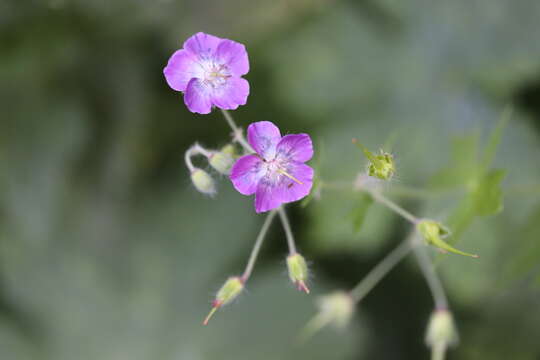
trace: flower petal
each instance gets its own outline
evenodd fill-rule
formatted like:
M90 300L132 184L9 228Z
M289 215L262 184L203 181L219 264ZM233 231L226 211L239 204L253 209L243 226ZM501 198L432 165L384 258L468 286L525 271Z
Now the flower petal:
M311 159L313 155L313 146L312 141L309 135L305 134L291 134L283 137L278 144L276 150L277 156L288 159L291 161L301 162L305 162Z
M203 114L207 114L211 112L212 107L211 96L212 94L210 89L200 79L194 78L189 81L184 94L184 101L186 105L191 112Z
M260 213L265 212L274 209L278 207L282 204L280 197L276 196L276 189L270 182L266 182L263 178L259 183L257 187L254 203L255 205L255 212Z
M249 83L245 79L237 77L228 78L226 84L220 87L213 90L212 101L214 105L220 108L232 110L237 109L239 105L245 105L249 94Z
M222 64L226 65L230 72L234 76L241 76L247 74L249 71L249 62L247 53L246 49L244 45L234 41L225 39L219 43L216 53L216 57L218 62Z
M187 39L184 43L183 48L198 56L204 59L213 56L215 53L219 44L223 40L215 36L200 32Z
M289 165L287 172L302 183L300 184L284 176L279 184L279 191L277 195L283 203L293 202L301 199L309 194L312 188L314 171L311 167L300 162L296 162Z
M247 131L249 143L257 153L267 160L271 160L275 157L276 147L281 138L280 130L271 122L263 121L250 124Z
M302 183L302 185L283 175L277 184L265 176L260 179L257 188L255 198L255 209L257 213L268 211L276 208L282 204L299 200L308 195L311 190L313 182L313 176L314 172L312 168L302 163L293 163L288 167L287 172Z
M264 172L262 168L262 161L258 155L246 155L237 160L233 166L229 177L237 191L244 195L251 195L256 192L259 181L264 175Z
M198 77L198 78L202 77L202 68L198 65L196 56L190 52L182 49L175 52L170 58L167 65L164 69L164 74L167 82L171 88L177 91L185 91L188 83L192 78Z

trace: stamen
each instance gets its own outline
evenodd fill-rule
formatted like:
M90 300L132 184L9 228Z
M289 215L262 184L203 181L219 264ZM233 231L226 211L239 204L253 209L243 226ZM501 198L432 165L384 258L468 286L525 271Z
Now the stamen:
M285 171L284 170L279 168L278 170L277 168L277 172L283 175L284 175L297 183L301 185L303 185L303 183L299 180L297 179L293 176L289 174Z

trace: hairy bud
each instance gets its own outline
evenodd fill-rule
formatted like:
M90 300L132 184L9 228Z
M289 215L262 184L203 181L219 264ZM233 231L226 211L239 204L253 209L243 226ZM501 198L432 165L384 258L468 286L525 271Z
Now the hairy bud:
M290 255L286 259L289 277L292 282L297 286L298 290L308 293L310 292L306 284L308 277L308 268L305 260L303 256L297 253L296 254Z
M223 151L215 152L210 155L209 160L210 165L217 171L224 175L228 175L232 166L234 162L234 158L229 154Z
M441 347L445 348L448 346L456 344L458 340L458 336L451 312L446 309L438 309L433 312L430 318L425 338L426 344L430 347Z
M342 291L338 291L319 298L317 303L319 311L306 325L303 329L300 340L306 340L327 325L331 325L339 329L345 328L349 323L354 313L355 307L355 303L353 299L349 294Z
M212 177L205 171L199 168L195 168L191 173L191 179L194 185L198 191L204 194L210 195L214 195L216 192L216 188L215 183Z
M353 139L353 143L357 145L363 152L370 162L368 166L368 172L369 176L375 177L382 180L387 180L391 179L395 172L395 165L393 157L390 153L382 152L378 155L374 154L361 144L355 139Z
M207 325L210 319L217 310L220 307L229 303L235 299L242 291L244 287L243 281L238 277L230 277L219 290L212 304L212 308L210 312L205 319L203 323L205 325Z
M461 255L476 258L480 257L478 255L467 253L456 249L442 239L449 235L449 230L441 224L432 220L425 219L420 221L417 225L417 229L422 236L426 243L434 246L440 249L445 252L450 252Z

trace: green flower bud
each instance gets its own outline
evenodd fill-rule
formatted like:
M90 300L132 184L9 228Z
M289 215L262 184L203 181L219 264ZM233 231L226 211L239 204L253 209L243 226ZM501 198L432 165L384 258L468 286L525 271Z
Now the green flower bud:
M368 172L369 176L375 177L383 180L387 180L391 179L395 172L395 164L392 155L381 150L381 154L376 155L370 151L364 146L355 139L353 139L353 143L355 143L363 152L370 162L368 166Z
M309 294L309 289L306 284L308 277L308 268L305 260L303 256L296 253L287 257L286 261L290 280L297 286L298 290L303 291Z
M207 172L201 169L197 168L191 172L191 179L194 185L199 192L209 195L212 195L216 193L216 189L214 180Z
M456 249L442 239L449 235L449 230L439 223L429 219L425 219L420 221L417 225L417 229L424 239L426 243L434 246L440 249L445 252L450 252L461 255L465 256L469 256L474 258L478 258L480 256L473 254L467 253Z
M230 277L220 289L217 294L212 304L212 308L202 324L207 325L210 319L217 310L220 307L229 303L237 297L242 291L244 287L244 283L240 277Z
M226 144L221 150L221 152L228 155L233 158L235 158L237 155L235 146L232 144Z
M458 336L451 312L445 309L440 309L434 311L431 315L426 333L426 339L425 337L426 344L430 347L439 347L446 348L447 346L456 344L458 340Z
M222 152L215 152L210 155L209 160L210 165L217 171L222 174L227 175L230 173L230 170L234 162L234 158L229 154L225 152L221 151Z
M327 325L331 325L338 329L343 329L348 325L354 313L355 307L355 303L352 297L347 293L340 291L338 291L322 297L318 299L318 304L319 311L305 326L301 335L301 340L306 340Z

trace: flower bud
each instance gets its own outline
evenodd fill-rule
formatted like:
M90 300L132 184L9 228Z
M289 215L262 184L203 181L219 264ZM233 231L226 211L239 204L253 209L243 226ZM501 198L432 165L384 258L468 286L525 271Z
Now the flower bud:
M443 240L443 238L447 237L450 233L448 229L441 224L432 220L426 219L420 221L417 225L417 229L422 236L426 243L437 247L446 253L448 251L457 254L477 258L480 256L473 254L467 253L456 249Z
M232 166L234 162L234 157L229 154L223 151L215 152L210 155L209 160L210 165L218 172L224 175L228 175Z
M389 180L394 175L395 171L395 165L393 157L390 153L386 153L381 150L381 154L376 155L370 151L364 146L355 139L353 139L353 143L357 145L363 152L370 162L368 166L368 172L369 176L375 177L384 180Z
M191 179L194 185L198 191L204 194L211 195L215 194L216 190L215 183L212 177L205 171L199 168L194 169L191 174Z
M207 325L210 319L217 310L220 307L229 303L237 297L242 291L244 287L243 280L239 277L230 277L220 289L217 294L212 304L212 308L202 324Z
M458 340L458 336L451 312L445 309L438 309L433 312L430 318L425 338L426 344L430 347L441 347L446 348L447 346L456 344Z
M223 147L222 146L221 152L228 155L233 158L234 158L237 156L236 151L236 149L233 144L228 144Z
M308 268L305 260L303 256L297 253L296 254L290 255L286 259L289 277L292 282L297 286L298 290L303 291L309 294L309 289L306 284L308 277Z
M319 311L305 326L301 335L301 340L305 340L326 326L331 325L339 329L342 329L346 327L352 318L355 308L355 303L353 299L349 294L342 291L338 291L319 298L317 303Z

